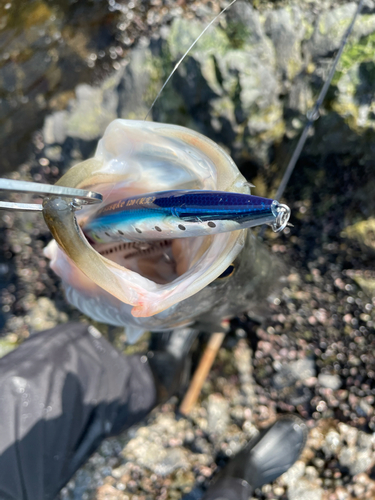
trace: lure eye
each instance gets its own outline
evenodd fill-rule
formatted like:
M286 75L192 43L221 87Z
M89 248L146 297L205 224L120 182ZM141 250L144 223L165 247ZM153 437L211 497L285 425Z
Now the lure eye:
M235 270L236 269L234 264L233 263L216 279L219 280L230 277L231 276L234 274Z

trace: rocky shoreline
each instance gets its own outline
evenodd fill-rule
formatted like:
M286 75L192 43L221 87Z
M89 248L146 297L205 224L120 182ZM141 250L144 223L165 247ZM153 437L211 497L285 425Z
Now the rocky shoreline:
M79 491L84 491L89 499L120 499L180 498L186 493L186 499L200 498L217 466L222 466L259 429L269 424L280 414L291 412L306 418L310 433L304 453L292 469L273 484L265 486L253 498L264 499L340 500L373 498L375 494L374 467L374 427L375 367L374 302L344 269L352 263L357 268L367 266L369 257L356 242L340 239L338 226L335 238L331 236L327 242L322 242L321 230L304 218L314 216L307 208L304 215L290 234L268 242L274 252L282 255L287 262L300 262L298 267L292 267L284 288L271 306L272 313L264 325L256 325L245 317L236 320L205 385L199 403L187 420L179 416L177 402L173 400L155 411L142 425L115 439L107 441L64 490L60 498L71 499ZM310 252L315 256L305 264L306 252ZM327 219L322 218L319 223L327 225ZM304 227L307 234L299 236Z
M190 418L179 417L176 398L154 411L146 421L118 438L108 439L62 491L59 499L114 500L199 499L216 469L226 463L257 430L273 421L279 413L293 412L306 419L311 433L300 461L280 479L256 492L255 499L342 500L375 498L375 412L375 347L374 201L375 177L373 173L374 123L372 86L375 22L375 5L368 0L353 39L344 56L342 68L336 75L325 104L284 196L292 210L292 227L277 237L267 230L263 243L288 266L288 275L282 290L269 306L269 317L260 325L244 316L235 320ZM214 28L208 39L219 48L215 58L206 42L197 48L180 68L154 112L154 119L182 124L207 134L230 151L248 179L256 185L255 195L270 195L277 187L285 160L302 126L306 112L310 107L355 4L344 2L279 2L272 6L260 1L257 10L242 6ZM47 115L42 132L35 132L29 157L10 177L52 184L72 165L92 155L106 124L115 117L143 118L160 83L181 51L180 47L215 10L209 2L192 2L189 10L183 6L174 11L167 5L165 28L149 39L143 38L115 72L98 85L81 84L65 105ZM65 302L61 284L50 270L41 250L51 238L40 214L16 214L0 213L0 329L0 355L6 354L31 333L71 320L90 321ZM136 347L125 348L123 331L97 325L124 352L147 349L147 338ZM248 19L252 29L241 32L239 18ZM243 36L230 38L230 21ZM245 57L233 59L233 42ZM199 88L198 98L192 94L192 88ZM255 63L262 52L262 64ZM137 71L141 62L146 71Z

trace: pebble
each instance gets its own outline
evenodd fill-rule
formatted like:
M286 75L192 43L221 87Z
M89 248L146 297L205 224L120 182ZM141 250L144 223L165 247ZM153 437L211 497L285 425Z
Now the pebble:
M318 380L319 384L323 387L332 389L333 390L337 390L342 386L342 382L339 376L335 375L323 374L322 373L318 375Z
M301 480L289 486L288 491L288 500L322 500L323 494L323 489L311 482L305 479L301 479Z
M281 477L282 482L289 487L290 487L302 478L305 472L306 467L304 462L298 460L288 471L284 473Z
M46 297L40 297L31 307L31 311L27 323L31 331L31 332L35 332L48 329L55 327L58 323L64 323L68 321L68 316L65 311L60 311L56 308L56 304Z
M340 448L341 444L342 444L340 434L337 432L332 430L327 433L327 434L325 438L325 441L322 447L326 455L327 456L331 456L335 455Z
M273 382L276 389L282 389L287 387L294 386L297 381L308 381L316 375L314 359L305 358L286 364L282 364L273 378Z
M230 420L229 413L229 408L228 401L220 395L215 394L211 394L208 399L207 407L208 423L208 431L213 434L220 435L225 433Z

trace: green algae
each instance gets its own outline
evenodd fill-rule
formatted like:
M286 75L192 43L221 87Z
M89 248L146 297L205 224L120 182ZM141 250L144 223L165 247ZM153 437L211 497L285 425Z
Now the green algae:
M363 37L358 41L354 43L348 43L345 48L341 57L339 68L336 72L332 81L332 85L337 85L338 82L345 73L355 65L365 62L373 62L375 51L375 33L370 34L370 35Z
M341 234L342 236L355 241L359 243L365 250L370 250L371 252L375 252L375 218L369 218L369 219L358 222L355 224L347 227Z
M167 42L172 60L177 60L182 56L202 32L206 26L202 23L195 21L189 21L185 19L176 19L172 24ZM201 54L206 57L210 54L221 55L225 54L231 47L229 39L226 33L218 27L210 27L194 46L190 53L194 56Z
M325 18L321 19L318 25L318 29L320 34L324 36L330 35L331 37L338 38L342 36L349 25L352 19L352 15L338 20L334 24L329 26Z
M293 80L298 74L301 71L302 67L302 61L295 58L296 57L291 57L287 63L287 75L290 80Z
M359 276L353 276L353 279L356 283L363 291L368 297L375 297L375 279L367 278Z
M227 25L226 33L228 37L229 42L232 49L243 49L245 46L248 40L251 36L252 32L250 28L246 23L230 21Z
M12 335L0 339L0 358L1 358L7 354L12 351L17 347L18 347L18 343L12 338L9 338L13 335L11 334Z

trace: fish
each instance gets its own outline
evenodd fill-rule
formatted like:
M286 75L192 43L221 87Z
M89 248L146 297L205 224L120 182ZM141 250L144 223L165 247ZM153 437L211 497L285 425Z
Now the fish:
M282 275L281 264L248 229L168 240L99 243L87 240L83 228L102 208L93 204L75 212L69 200L51 196L43 202L43 216L54 238L45 250L51 267L62 279L68 301L91 318L112 325L125 327L127 339L133 343L146 331L162 331L193 324L204 325L206 330L220 328L221 321L248 310L255 311L266 299ZM94 157L74 166L58 181L58 185L95 191L103 194L103 206L147 193L175 190L204 190L226 192L249 196L251 188L229 155L213 141L197 132L181 126L145 121L116 119L107 128L99 143Z
M265 304L271 292L277 290L286 268L254 235L249 228L213 234L139 241L90 241L84 234L84 227L97 216L100 208L90 206L76 212L70 202L57 197L50 197L44 201L43 216L54 238L45 251L55 272L63 279L67 300L93 319L112 325L125 326L128 341L135 341L145 330L162 331L193 324L208 331L220 329L220 322L245 311L256 317L260 304ZM94 157L71 168L59 181L58 185L100 192L103 196L105 207L125 199L143 198L150 193L180 190L216 191L251 196L250 186L228 154L213 141L199 133L181 126L145 121L116 119L109 125L99 143ZM319 116L318 111L341 53L359 10L357 10L322 90L311 113L278 192L284 189L313 121Z
M253 227L264 224L269 224L275 232L279 232L287 226L290 215L290 209L286 205L282 205L278 201L257 196L220 191L196 190L174 190L145 194L129 198L122 199L104 206L85 225L83 229L85 236L99 243L118 241L130 242L169 239L203 236Z

